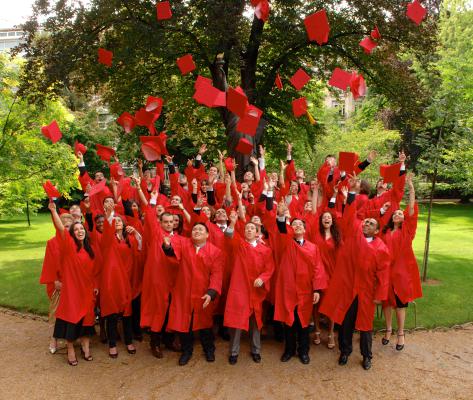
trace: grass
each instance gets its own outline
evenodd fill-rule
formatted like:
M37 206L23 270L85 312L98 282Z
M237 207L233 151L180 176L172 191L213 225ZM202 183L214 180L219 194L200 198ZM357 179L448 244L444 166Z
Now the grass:
M439 283L423 285L424 297L416 301L417 315L417 326L429 328L437 326L450 326L473 320L473 248L472 244L473 230L473 205L444 204L435 204L432 220L431 242L428 272L428 278ZM48 302L44 286L39 284L39 280L46 241L52 236L54 232L49 215L41 214L32 218L32 226L28 227L25 218L0 220L0 305L20 310L41 314L47 314ZM417 236L413 246L421 266L424 245L426 213L425 206L421 206L421 213ZM414 307L409 305L406 327L414 328ZM376 318L374 327L383 328L383 319Z

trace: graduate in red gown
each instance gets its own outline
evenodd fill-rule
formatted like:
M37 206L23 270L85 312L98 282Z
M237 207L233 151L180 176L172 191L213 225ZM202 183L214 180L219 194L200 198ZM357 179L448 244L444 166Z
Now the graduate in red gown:
M193 332L198 331L207 362L215 361L215 351L214 338L212 330L213 318L213 301L221 291L223 267L222 252L208 241L209 232L207 226L203 223L198 222L193 226L190 240L186 238L177 243L172 243L169 237L163 236L163 250L175 265L177 272L175 284L172 291L168 325L168 329L178 332L181 342L182 354L179 360L179 365L186 365L192 357L193 349Z
M117 324L120 317L122 321L125 345L129 354L135 354L136 350L133 344L132 335L131 303L132 299L131 275L134 259L139 257L142 245L141 236L136 229L131 226L126 226L122 217L114 216L110 224L107 220L104 225L103 237L101 243L103 264L101 272L100 297L100 304L101 316L105 318L106 323L110 358L117 358L118 354L117 345Z
M60 248L60 242L57 236L54 236L47 242L40 280L40 284L45 284L48 297L50 301L49 314L49 323L52 324L52 330L54 327L56 309L59 299L61 287L60 266L61 257ZM73 222L73 217L69 214L61 214L60 218L65 230L68 231ZM55 354L57 350L57 340L51 335L49 347L50 354Z
M355 328L360 332L360 347L363 358L363 368L368 370L371 366L372 329L375 307L376 305L387 299L389 278L389 253L385 244L377 235L379 231L379 222L373 218L366 218L362 221L356 219L356 195L354 189L357 183L355 178L350 178L350 195L345 187L343 193L347 198L347 202L344 212L344 221L345 229L343 230L344 244L338 257L337 264L332 276L329 287L320 307L320 312L326 315L336 323L340 325L338 340L341 353L339 360L339 365L345 365L352 350L352 339Z
M233 263L231 277L227 297L224 318L224 325L230 329L230 348L229 361L232 365L236 363L239 355L241 334L242 330L249 331L251 346L251 354L254 362L261 363L261 342L260 333L263 325L262 318L263 309L262 304L268 292L270 280L274 270L274 263L271 248L257 242L257 226L251 222L244 224L244 239L235 230L238 217L236 212L232 211L230 215L230 224L224 233L230 249L230 257Z
M386 322L386 332L385 336L382 340L383 345L388 345L392 329L392 312L394 307L396 313L398 330L397 331L397 339L396 350L401 351L404 347L404 326L406 309L409 303L418 298L422 297L422 291L420 277L417 262L413 252L412 245L416 233L418 213L418 208L415 198L415 190L412 180L412 176L409 172L406 179L409 189L409 203L405 211L399 209L393 212L388 224L382 230L382 238L388 247L391 258L390 261L390 277L388 299L382 303Z
M74 366L78 364L74 348L74 341L80 338L82 356L87 361L92 361L89 345L89 337L95 333L94 326L95 319L94 312L95 297L98 293L97 267L94 263L94 254L89 242L87 231L81 223L77 222L73 223L67 232L56 210L56 206L52 201L49 206L59 242L62 261L60 265L61 287L61 293L56 313L56 319L54 333L55 339L65 339L67 343L67 355L69 365Z
M305 239L305 222L299 219L293 219L289 228L286 223L287 206L281 201L278 205L277 227L280 233L277 237L278 242L275 251L280 253L280 265L276 281L275 313L274 319L284 323L285 333L285 349L281 358L281 362L287 362L297 353L301 362L306 365L310 362L309 351L310 344L309 335L309 324L311 319L313 306L320 300L320 290L327 288L327 278L317 246Z

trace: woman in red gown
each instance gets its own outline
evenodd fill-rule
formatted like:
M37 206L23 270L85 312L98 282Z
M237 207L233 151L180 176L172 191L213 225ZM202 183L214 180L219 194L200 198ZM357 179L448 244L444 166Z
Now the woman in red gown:
M55 203L50 202L49 207L60 244L60 249L62 260L60 267L60 275L62 279L61 293L56 313L56 319L53 337L57 339L66 339L68 364L75 367L78 363L73 345L75 340L80 339L82 357L87 361L92 361L89 348L90 338L95 332L94 327L95 320L94 311L95 297L98 293L97 276L97 270L94 260L94 253L90 244L86 228L79 222L73 223L67 233L57 212Z
M396 210L392 215L389 222L382 230L382 237L388 248L391 256L390 269L390 279L388 299L382 303L386 322L386 333L382 341L383 345L388 345L392 330L392 310L395 309L396 313L398 330L397 331L397 339L396 350L401 351L404 347L404 327L406 310L408 303L418 298L422 297L422 290L417 262L413 252L412 245L416 232L418 213L418 208L415 199L415 192L412 180L412 175L408 173L406 181L409 187L409 204L405 210Z

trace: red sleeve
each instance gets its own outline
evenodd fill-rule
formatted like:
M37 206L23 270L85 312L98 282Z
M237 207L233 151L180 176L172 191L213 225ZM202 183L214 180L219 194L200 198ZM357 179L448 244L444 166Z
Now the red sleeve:
M325 270L320 253L317 247L315 245L314 258L314 262L313 277L312 282L313 290L322 290L328 288L328 277Z
M219 294L221 294L223 276L224 262L224 258L222 252L215 247L212 251L212 259L210 272L210 276L209 289L213 289Z
M291 159L287 165L285 172L285 181L286 183L296 179L295 168L295 163L293 159Z
M376 259L376 277L375 292L375 296L374 300L382 301L388 298L389 277L390 271L390 256L386 247L381 241L382 240L378 239L382 244L381 248L377 250Z

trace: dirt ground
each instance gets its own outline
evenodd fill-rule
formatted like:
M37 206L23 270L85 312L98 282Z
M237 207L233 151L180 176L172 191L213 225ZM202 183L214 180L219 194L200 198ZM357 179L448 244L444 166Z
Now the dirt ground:
M357 343L359 338L355 339L356 348L347 365L341 368L337 363L338 351L326 349L325 344L310 347L311 364L303 365L295 358L284 364L278 360L282 352L281 344L270 340L263 342L262 364L254 364L250 357L247 340L243 340L239 361L234 367L227 363L227 342L217 341L216 363L207 363L202 356L200 347L196 346L192 360L185 368L177 366L178 354L166 352L164 358L159 360L152 357L145 342L137 344L138 352L133 356L128 355L122 345L118 359L110 359L107 355L107 348L95 339L92 345L93 363L80 359L77 368L66 365L65 349L54 355L48 353L48 324L44 321L21 317L0 312L0 399L148 399L348 399L473 399L473 325L458 330L419 332L406 335L406 348L401 352L395 351L393 342L387 346L380 345L381 335L375 335L373 350L373 368L369 371L363 371Z

